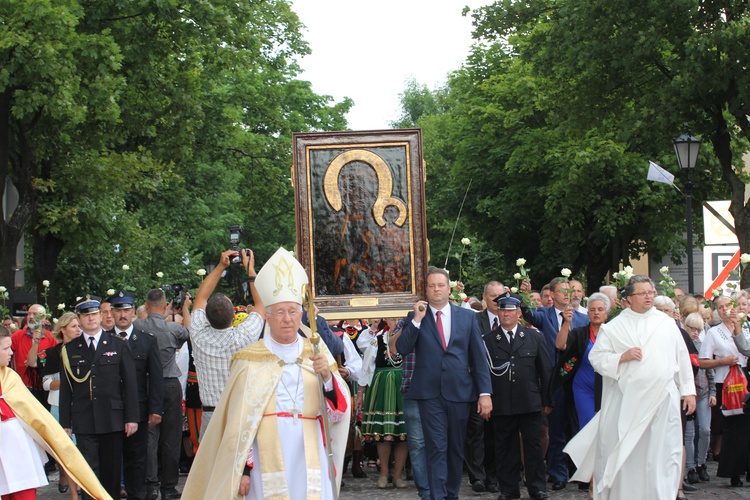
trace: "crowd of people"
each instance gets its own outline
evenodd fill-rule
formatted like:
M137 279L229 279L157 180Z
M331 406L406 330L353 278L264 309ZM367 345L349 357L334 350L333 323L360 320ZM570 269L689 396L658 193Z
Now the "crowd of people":
M424 297L405 318L355 318L329 322L305 303L308 277L293 255L280 248L256 274L253 252L228 250L191 298L175 309L160 289L149 290L141 308L130 291L117 291L105 298L83 293L74 308L52 322L43 305L31 305L22 325L0 325L0 493L3 499L32 499L55 467L60 471L58 489L72 498L190 499L246 497L331 498L345 483L345 474L356 480L377 469L377 488L406 488L412 479L420 499L458 498L465 471L472 491L497 493L500 500L520 498L522 486L533 500L575 484L595 498L679 498L710 479L705 462L718 460L718 475L738 487L750 472L750 416L722 401L726 385L746 381L750 341L748 294L743 291L710 299L670 289L673 296L659 295L649 277L633 275L622 289L607 285L586 297L582 282L560 276L537 291L525 280L514 294L499 281L487 282L480 297L453 304L448 272L429 267ZM236 306L215 287L235 256L240 258L254 304ZM178 491L179 472L190 472L183 492ZM11 463L6 450L25 450Z

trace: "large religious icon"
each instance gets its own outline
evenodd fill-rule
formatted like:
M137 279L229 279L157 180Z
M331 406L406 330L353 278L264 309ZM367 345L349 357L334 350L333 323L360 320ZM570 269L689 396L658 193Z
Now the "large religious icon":
M316 304L327 319L377 317L406 314L423 289L427 258L424 198L424 177L420 129L360 132L299 133L294 135L294 178L296 201L298 258L309 274Z

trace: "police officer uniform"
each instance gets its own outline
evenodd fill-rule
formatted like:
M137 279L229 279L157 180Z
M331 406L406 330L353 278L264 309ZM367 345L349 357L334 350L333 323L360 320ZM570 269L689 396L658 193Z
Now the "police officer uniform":
M547 498L544 466L540 438L541 416L543 408L551 406L550 383L551 369L544 339L538 331L519 325L515 311L520 309L521 300L507 291L497 299L501 317L499 326L484 336L487 357L490 367L493 393L492 398L493 407L491 419L495 438L495 456L500 494L498 500L520 498L519 482L521 466L521 458L518 436L520 432L523 441L525 474L528 491L532 499L542 499ZM505 329L502 316L506 310L514 313L513 325Z
M148 446L148 418L153 414L161 416L163 399L163 370L155 337L150 333L134 328L132 321L129 329L122 331L118 324L109 332L125 340L133 356L137 385L139 414L138 415L138 431L125 439L123 456L125 489L128 499L145 500L147 492L146 483L146 462ZM113 311L134 308L135 295L127 291L119 291L109 298Z
M61 359L60 410L60 424L75 433L79 450L100 480L101 484L113 498L119 497L123 442L126 423L138 423L138 400L136 380L132 354L124 340L100 329L94 337L85 333L62 348ZM76 304L75 312L80 316L99 313L100 298L87 295ZM82 499L90 498L84 493Z

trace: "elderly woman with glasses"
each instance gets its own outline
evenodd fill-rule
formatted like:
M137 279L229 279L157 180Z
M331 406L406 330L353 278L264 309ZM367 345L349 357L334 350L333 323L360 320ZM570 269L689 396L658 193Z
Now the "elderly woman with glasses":
M570 329L573 314L570 306L562 313L565 319L556 339L556 348L562 352L560 359L553 372L553 390L561 385L565 387L566 399L574 400L579 422L579 428L583 427L589 422L601 405L602 380L600 375L596 374L588 359L589 354L595 343L601 325L606 322L611 305L609 297L601 293L593 293L588 300L588 311L589 325L581 327Z
M687 477L688 482L692 484L701 481L705 482L710 480L706 467L707 452L710 441L711 415L711 407L716 406L716 387L714 383L714 369L700 369L695 377L695 383L697 395L695 418L688 421L685 433ZM700 312L693 312L685 317L684 324L696 348L700 351L702 344L700 336L704 329L704 321Z
M740 476L746 472L748 458L746 445L738 443L746 443L745 428L745 415L724 416L721 411L723 383L729 373L730 366L739 364L743 369L747 364L748 357L739 351L733 339L739 319L732 305L731 297L719 296L714 299L715 307L722 322L709 330L704 337L700 352L700 369L714 369L717 402L712 414L712 433L716 436L713 455L719 459L718 477L731 477L731 485L736 487L743 486Z

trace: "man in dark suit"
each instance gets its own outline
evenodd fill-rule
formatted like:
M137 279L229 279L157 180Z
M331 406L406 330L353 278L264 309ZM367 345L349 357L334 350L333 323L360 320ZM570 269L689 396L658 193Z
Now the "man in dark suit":
M494 450L494 443L491 423L487 422L480 416L474 412L470 412L468 421L465 448L465 462L472 489L476 492L486 491L499 492L495 471ZM503 284L497 281L489 281L484 288L483 297L486 308L476 315L482 337L498 327L498 306L495 300L505 292Z
M138 393L132 354L124 340L101 329L100 301L99 297L87 295L77 303L75 308L82 331L81 336L63 347L60 392L60 424L70 433L76 433L77 446L108 493L115 499L120 496L120 476L122 460L123 439L135 433L138 428ZM83 499L90 498L84 492Z
M568 478L568 458L562 451L567 442L568 433L565 426L570 421L569 412L575 421L574 411L565 404L564 389L561 387L553 392L552 398L554 409L548 417L549 447L547 453L547 467L553 490L560 490L565 488ZM544 337L551 366L555 366L560 352L555 347L556 338L564 320L563 313L570 304L570 283L564 278L555 278L549 283L554 305L547 307L540 307L534 311L522 306L523 316L526 321L541 331ZM587 316L577 311L573 311L571 329L588 325L589 321ZM524 281L521 286L522 291L527 292L531 290L531 285L528 281ZM572 428L572 433L578 430Z
M128 499L145 500L147 491L146 484L146 463L148 440L148 428L159 424L161 420L163 397L163 371L156 340L152 334L133 328L133 321L135 317L134 294L126 291L121 291L109 298L116 327L111 331L125 340L133 355L138 389L139 411L137 432L125 439L123 455L125 488Z
M523 442L525 479L531 499L547 499L544 465L540 435L541 413L547 414L552 410L550 391L551 366L542 334L536 330L519 325L517 316L522 300L507 292L496 300L499 306L499 328L484 336L492 379L493 395L492 423L495 439L495 455L500 492L497 500L520 499L519 477L521 468L521 457L518 437L520 433Z
M418 402L424 432L431 499L457 498L460 491L466 429L469 411L475 411L487 420L492 409L490 377L475 312L449 304L450 287L448 272L430 266L427 277L426 301L418 301L408 316L406 325L395 346L404 357L414 350L416 359L409 396Z

